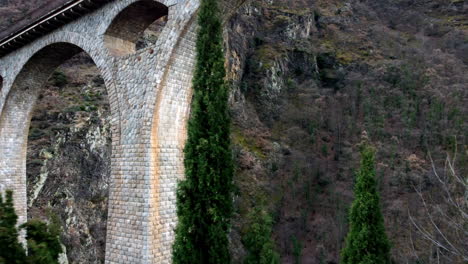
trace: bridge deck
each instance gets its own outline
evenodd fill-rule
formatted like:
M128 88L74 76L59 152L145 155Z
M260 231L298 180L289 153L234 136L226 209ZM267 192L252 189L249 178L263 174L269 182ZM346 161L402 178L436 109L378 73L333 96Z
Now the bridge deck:
M7 54L60 27L88 13L113 0L51 0L46 4L28 14L10 28L0 33L0 58Z

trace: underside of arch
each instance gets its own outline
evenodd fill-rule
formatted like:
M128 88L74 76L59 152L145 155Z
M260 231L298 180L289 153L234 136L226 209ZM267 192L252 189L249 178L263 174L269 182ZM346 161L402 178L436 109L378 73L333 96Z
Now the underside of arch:
M144 32L152 23L160 18L168 15L168 7L158 2L151 0L141 0L132 4L122 11L113 21L107 30L104 37L105 45L113 56L121 56L133 53L136 51L136 46L137 42Z
M14 190L14 197L15 207L19 217L18 221L23 224L27 219L26 167L27 147L28 134L33 110L41 89L58 66L84 50L74 44L64 43L54 43L43 48L30 58L16 77L11 87L1 114L0 119L0 181L2 189L9 189Z

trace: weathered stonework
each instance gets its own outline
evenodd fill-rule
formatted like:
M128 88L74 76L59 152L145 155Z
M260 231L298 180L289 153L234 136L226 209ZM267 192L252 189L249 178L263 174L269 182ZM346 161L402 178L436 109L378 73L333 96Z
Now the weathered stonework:
M26 175L26 157L27 141L32 110L41 88L56 68L70 57L82 51L88 53L100 70L108 90L112 119L112 168L107 229L106 263L171 263L171 250L176 222L175 190L178 179L183 178L183 147L186 135L186 125L190 109L192 73L195 61L195 14L199 4L198 0L167 0L155 1L120 0L114 1L91 13L11 53L0 59L0 191L12 188L15 192L15 201L20 223L27 220ZM169 19L156 44L137 51L134 47L134 34L141 33L154 14L142 14L141 21L128 19L130 15L136 15L135 10L142 13L146 8L138 8L138 4L162 9L158 15L168 14ZM139 30L128 33L128 25Z

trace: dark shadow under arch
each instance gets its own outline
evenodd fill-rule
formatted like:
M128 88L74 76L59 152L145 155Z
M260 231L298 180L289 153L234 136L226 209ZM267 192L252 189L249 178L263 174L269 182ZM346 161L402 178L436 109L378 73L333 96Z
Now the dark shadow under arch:
M158 2L151 0L141 0L130 5L116 16L107 30L105 34L105 45L113 56L121 56L133 53L136 51L138 42L142 37L145 30L152 24L159 19L168 16L168 7Z

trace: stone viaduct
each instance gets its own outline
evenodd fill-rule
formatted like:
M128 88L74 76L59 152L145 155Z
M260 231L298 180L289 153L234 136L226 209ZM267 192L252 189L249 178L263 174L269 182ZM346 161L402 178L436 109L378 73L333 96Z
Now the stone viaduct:
M112 169L109 198L106 250L106 263L170 263L176 218L175 193L177 181L183 176L183 147L186 135L186 123L190 110L192 73L195 61L196 15L200 0L68 0L68 2L41 16L0 40L0 191L12 188L20 224L27 220L26 173L26 156L28 132L33 108L42 87L57 67L77 53L86 52L94 61L101 73L108 91L112 120ZM167 22L156 43L137 51L136 46L137 40L147 26L162 16L167 16Z

